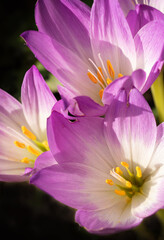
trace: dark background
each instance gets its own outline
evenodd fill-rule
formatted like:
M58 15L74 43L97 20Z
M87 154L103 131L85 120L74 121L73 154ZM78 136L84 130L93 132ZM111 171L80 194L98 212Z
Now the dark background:
M97 240L110 239L114 240L123 239L157 239L161 232L161 226L159 221L156 216L152 216L144 221L146 229L142 226L137 230L132 230L108 236L98 236L87 233L84 229L74 222L74 210L67 207L54 200L48 195L33 186L26 183L6 183L0 182L0 232L1 236L5 235L5 238L10 237L15 237L18 239L53 239L62 240L66 239L75 240ZM10 2L2 0L1 2L0 27L1 32L0 43L0 51L1 55L0 60L0 87L18 99L19 99L21 85L25 73L33 64L37 64L37 62L33 55L25 45L23 41L20 37L21 33L27 30L36 29L34 18L34 12L35 0L20 0L10 1ZM49 73L45 70L41 70L45 79L49 78ZM150 104L152 103L150 92L145 95ZM93 0L89 1L85 0L84 2L91 6ZM150 235L147 235L147 230L149 231Z

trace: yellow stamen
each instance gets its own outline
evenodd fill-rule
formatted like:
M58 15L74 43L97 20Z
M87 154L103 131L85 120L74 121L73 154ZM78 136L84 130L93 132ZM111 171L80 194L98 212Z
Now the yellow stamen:
M17 141L14 141L14 143L17 147L21 148L25 148L25 144Z
M103 78L102 77L104 77L103 72L101 67L98 67L99 71L97 71L97 76L98 76L98 78L100 80L100 82L104 84ZM100 71L100 72L99 71ZM101 73L101 74L100 74Z
M110 179L106 179L106 183L112 186L113 184L114 186L114 182Z
M125 194L125 191L116 189L114 190L116 194L121 196L125 196L126 192Z
M99 95L102 100L103 93L104 91L104 89L101 89L99 92Z
M96 84L98 82L96 78L94 77L92 73L88 72L87 74L89 78L92 82Z
M120 72L118 75L118 78L124 77L123 76Z
M109 78L107 78L106 81L108 85L113 82L112 81L110 78Z
M24 126L21 127L23 133L30 139L32 140L36 140L36 136L31 132Z
M134 178L134 174L132 173L131 172L129 168L129 164L125 162L121 162L121 165L126 168L126 169L128 173L131 178Z
M41 155L40 154L40 152L39 152L32 147L31 146L27 146L27 150L31 153L37 156Z
M129 168L129 164L125 162L121 162L121 165L126 168Z
M132 186L131 182L130 181L126 181L126 187L131 188Z
M21 162L24 163L25 163L29 164L29 159L26 157L22 159Z
M136 166L136 170L137 174L136 176L139 178L143 177L142 176L142 172L140 168L141 167Z
M108 71L111 77L114 79L115 75L115 73L112 65L110 61L111 60L107 60L107 63Z
M116 168L115 172L120 175L123 175L123 173L119 167L116 167Z

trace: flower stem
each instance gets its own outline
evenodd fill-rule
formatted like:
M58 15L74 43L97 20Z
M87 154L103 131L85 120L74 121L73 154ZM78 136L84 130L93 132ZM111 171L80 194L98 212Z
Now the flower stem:
M164 69L163 69L158 77L151 87L151 90L154 102L156 108L158 113L159 121L162 122L164 121L164 81L163 77Z

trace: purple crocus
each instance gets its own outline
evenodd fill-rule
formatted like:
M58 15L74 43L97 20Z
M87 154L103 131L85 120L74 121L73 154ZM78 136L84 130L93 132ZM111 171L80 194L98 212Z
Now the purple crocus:
M66 1L68 0L38 0L35 9L35 20L39 31L28 31L23 33L22 36L25 40L27 45L32 51L38 59L51 73L57 77L64 87L59 87L59 91L62 96L68 100L80 95L88 96L97 103L102 104L101 100L104 90L114 80L131 74L139 69L137 81L136 87L143 93L148 90L151 85L157 77L162 67L164 55L163 48L164 22L159 20L152 21L141 28L133 38L131 30L119 4L118 0L95 0L91 10L82 2L78 0Z
M36 162L35 168L41 169L44 166L48 166L52 159L53 165L55 162L55 160L51 158L51 154L49 150L47 139L47 130L46 132L47 119L51 113L51 109L56 102L56 100L36 67L32 66L26 73L23 82L21 90L21 98L22 104L10 95L1 89L0 90L0 162L0 181L24 181L29 179L28 175L34 167L35 161L37 158L41 160L38 163ZM42 161L46 154L49 161Z
M53 111L48 121L48 135L49 145L53 155L59 164L43 169L31 178L31 182L39 188L45 191L59 201L73 208L77 209L75 220L89 232L99 234L107 234L128 229L137 226L144 218L149 216L164 206L164 190L163 186L164 180L164 124L157 126L152 112L148 104L140 92L137 89L133 88L128 92L122 89L116 98L111 103L106 114L105 118L95 117L91 118L85 117L72 122L65 118L60 113Z

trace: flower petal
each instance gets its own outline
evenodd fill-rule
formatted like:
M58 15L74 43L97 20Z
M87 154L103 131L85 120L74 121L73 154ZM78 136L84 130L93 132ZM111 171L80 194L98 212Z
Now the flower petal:
M110 78L110 75L108 71L107 72L107 64L108 59L110 61L114 71L114 79L117 79L120 73L125 76L130 75L133 71L134 66L135 68L135 54L134 52L134 57L131 61L126 54L122 52L124 51L120 48L122 47L115 46L115 45L105 41L94 41L94 50L93 48L94 54L94 59L97 66L102 66L102 61L103 63L103 69L106 69L104 72L106 71L105 76Z
M158 126L157 131L156 145L150 162L149 163L146 170L142 173L144 174L142 175L149 176L145 181L141 192L134 196L132 204L134 214L139 217L148 216L152 214L162 208L164 208L164 192L163 188L164 180L164 167L163 163L164 155L164 123L163 123Z
M1 179L4 179L4 181L23 181L28 178L19 176L24 174L27 167L33 167L33 164L25 164L20 161L25 157L30 158L28 159L33 159L33 154L29 152L24 148L18 148L13 142L17 141L26 145L29 145L33 147L33 143L22 133L21 126L26 126L30 131L31 129L27 123L23 113L22 106L19 102L7 93L0 89L0 96L1 100L0 105L0 154L1 164L0 162L1 168L0 167L1 174Z
M135 88L137 88L143 95L147 90L147 85L150 89L150 87L152 83L153 82L149 83L151 82L147 79L146 81L146 75L145 71L141 70L143 69L139 69L135 71L132 74L132 81Z
M154 20L159 20L164 21L164 14L161 13L161 12L154 8L146 5L137 5L135 10L129 12L128 17L127 15L127 20L129 24L131 31L134 37L138 31L145 25L151 21Z
M14 129L19 131L20 129L19 125L20 126L26 124L26 121L23 112L22 105L14 98L6 92L1 89L0 90L0 100L1 98L0 105L0 122L5 124L7 127L7 125L14 128Z
M9 182L17 182L28 181L29 179L29 177L28 176L24 176L25 170L25 169L27 166L28 165L20 162L18 162L12 161L4 159L3 160L0 156L0 181Z
M147 74L147 76L149 75L156 62L164 60L164 47L163 43L164 29L164 21L151 21L139 30L134 39L137 51L137 69L139 68L144 69Z
M150 84L149 86L151 80L146 82L146 84L145 85L146 73L141 69L137 69L139 70L134 71L131 76L125 76L115 80L105 89L102 100L103 103L108 105L112 102L113 98L117 97L121 90L124 89L125 89L126 93L129 94L129 91L134 87L140 91L141 91L142 94L145 93L145 88L146 90L148 85L150 88Z
M136 0L123 0L125 1L119 0L120 5L126 17L128 13L128 12L133 9L135 8L135 4L134 1Z
M109 234L121 231L122 230L126 230L130 228L134 227L141 223L142 219L137 217L132 214L131 209L131 204L118 197L111 203L109 203L109 207L108 207L104 209L95 211L79 210L77 211L75 220L82 226L84 226L89 232L97 234Z
M37 170L37 171L44 168L51 166L55 164L57 164L57 163L54 157L51 152L52 151L45 151L47 152L43 152L39 157L38 156L35 162L35 167Z
M34 148L40 153L41 153L39 148L29 139L22 133L21 128L21 124L20 126L18 125L16 129L15 126L14 122L11 124L9 124L7 117L6 119L6 123L4 123L0 121L0 158L7 161L16 162L18 163L19 161L21 164L21 160L26 157L29 159L34 160L35 160L35 156L26 149L26 147L21 148L16 145L15 142L16 141L25 145L26 146L30 146ZM33 164L29 163L25 165L27 166L25 167L33 167Z
M118 164L122 161L127 161L132 167L140 166L142 170L148 165L155 147L156 135L156 123L152 112L148 104L142 95L138 91L137 89L132 89L128 95L123 89L117 98L113 102L109 107L109 111L106 113L105 123L106 131L105 131L109 147L110 147L113 158L120 162L116 163Z
M56 102L56 100L54 96L48 87L46 83L36 67L34 66L26 72L23 82L21 90L21 97L24 114L28 123L33 131L33 133L37 136L40 141L43 141L47 139L46 127L47 123L47 118L49 117L52 108Z
M136 4L136 0L123 0L125 1L119 0L121 7L124 12L125 16L127 15L130 10L134 9ZM164 2L160 0L148 0L148 3L145 5L147 6L147 4L150 6L157 9L163 13L164 13ZM145 0L137 0L138 4L145 4Z
M82 113L86 116L96 117L97 116L101 116L105 115L106 110L107 108L106 106L102 106L93 101L92 99L86 96L78 96L80 97L75 97L75 99L77 102L79 108Z
M141 93L144 94L151 86L155 80L156 80L160 73L164 64L164 61L157 61L153 66L147 79L143 84L142 86L144 87L140 88Z
M155 179L162 177L164 177L163 164L164 163L160 160L164 158L164 123L161 123L157 128L157 132L156 143L155 147L151 160L148 165L146 170L145 171L145 175L150 175L150 173L152 173Z
M131 32L127 22L118 2L118 0L113 1L111 0L106 0L98 1L100 0L95 0L91 11L91 36L93 47L93 49L98 49L97 44L98 46L101 41L108 42L121 49L123 53L130 61L133 60L132 63L133 69L135 65L135 47Z
M89 118L91 117L79 118L75 122L71 122L63 117L60 113L53 111L48 121L48 140L50 148L56 160L59 164L63 162L72 162L86 163L91 166L93 166L97 169L104 170L104 172L108 171L112 166L112 159L110 159L110 153L105 141L104 137L103 128L103 118L95 117Z
M27 44L41 63L43 64L45 68L49 71L67 88L76 96L81 95L85 95L89 96L93 99L100 99L98 92L100 88L97 84L94 85L89 79L87 75L88 69L88 58L86 62L82 61L79 57L70 50L65 47L53 39L46 35L42 33L34 31L29 31L22 34L22 36L26 41ZM97 92L97 95L94 93Z
M153 180L153 179L147 182L145 182L142 188L142 193L135 194L135 195L132 200L132 202L133 214L138 217L147 217L153 214L160 209L164 207L164 192L163 188L164 180L164 176L161 178L156 179L158 180Z
M62 113L66 117L65 113L67 112L71 113L71 115L80 117L81 116L101 116L105 114L106 108L105 106L102 106L93 101L92 99L86 96L82 96L76 97L74 98L73 94L67 89L61 86L60 85L58 89L59 91L61 96L64 104L63 112L61 111L57 111Z
M70 91L66 88L62 86L58 86L58 91L60 94L61 98L63 102L63 108L64 106L63 111L64 109L63 114L66 117L65 113L67 113L68 116L68 112L72 114L73 115L80 116L84 116L84 115L80 110L76 101L74 98L74 93Z
M69 162L63 164L50 166L52 167L45 168L35 174L31 179L31 183L50 194L52 196L59 201L71 207L76 208L92 210L104 208L109 205L109 201L111 201L115 199L114 193L109 190L109 186L105 183L106 176L103 172L93 167L87 166L87 164L81 164L74 162Z
M149 0L149 5L157 9L163 13L164 13L164 1L158 0L153 1L155 0Z
M107 232L114 232L119 229L127 229L140 223L142 220L132 215L131 210L131 204L127 202L125 198L123 200L121 196L114 195L116 194L112 191L108 190L110 188L105 182L105 176L102 172L98 170L83 164L73 163L73 164L68 162L60 165L56 165L43 169L34 175L31 179L31 183L49 194L59 201L71 207L81 209L77 213L76 217L76 221L83 226L87 228L87 230L94 232L102 231L104 229L109 231Z
M46 34L55 39L69 49L70 49L79 56L84 58L89 55L90 50L91 51L90 45L89 30L88 32L89 26L90 11L89 7L80 1L74 0L73 1L59 0L54 1L52 0L39 0L36 5L35 11L35 15L36 23L40 32L46 33Z

